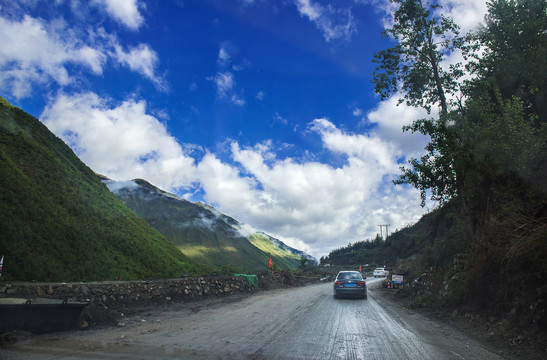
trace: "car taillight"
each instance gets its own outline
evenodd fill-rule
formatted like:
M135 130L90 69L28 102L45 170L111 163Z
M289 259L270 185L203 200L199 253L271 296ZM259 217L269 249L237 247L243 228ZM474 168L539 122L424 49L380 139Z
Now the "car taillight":
M365 281L361 281L357 283L359 284L358 285L362 287L366 286L366 282Z
M344 284L343 283L339 281L337 281L333 284L336 286L340 286Z

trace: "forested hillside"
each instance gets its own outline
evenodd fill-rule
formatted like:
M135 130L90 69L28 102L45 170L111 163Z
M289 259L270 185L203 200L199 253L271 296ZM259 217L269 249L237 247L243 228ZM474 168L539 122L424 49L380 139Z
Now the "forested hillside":
M177 277L187 273L206 272L207 268L200 268L187 258L168 240L121 203L89 168L78 159L69 147L53 134L38 120L0 98L0 255L4 256L2 279L13 281L84 281L114 279L143 279Z
M440 7L416 0L395 0L400 7L395 13L393 26L385 32L387 36L397 40L397 46L376 53L374 80L377 92L384 98L403 93L401 102L431 111L431 117L417 120L404 130L423 133L431 138L423 157L411 160L395 183L420 189L424 203L428 197L440 204L439 208L414 226L391 235L377 251L400 265L395 269L420 285L417 290L427 304L463 306L487 311L496 318L508 318L512 321L545 329L547 325L547 171L547 3L543 0L493 0L488 3L488 12L482 27L467 36L460 36L457 25L447 18L436 15ZM454 53L462 54L465 61L446 67L441 63Z
M392 258L386 258L382 253L385 242L383 238L379 235L373 240L368 240L358 241L352 244L350 242L347 246L336 249L320 259L320 264L341 265L355 265L355 266L367 264L373 266L386 263L393 263Z
M404 259L411 259L416 271L417 276L432 263L441 265L450 262L454 255L468 250L469 242L464 239L459 238L460 234L453 228L456 209L452 201L424 216L416 224L394 232L385 239L379 235L374 239L359 241L331 251L327 256L321 258L321 264L344 265L356 266L368 264L373 267L386 265L390 268L394 267ZM426 262L416 261L418 255L424 258Z
M426 156L412 160L397 183L411 185L421 190L423 200L428 196L444 205L450 201L450 208L442 212L449 226L441 237L437 231L421 252L422 266L449 264L453 267L457 253L461 269L457 283L449 297L454 303L472 305L501 314L524 314L538 325L547 325L547 306L545 302L547 274L547 113L546 89L547 69L547 6L544 0L493 0L488 5L488 13L481 29L463 38L458 37L456 25L444 18L435 18L415 1L406 1L396 14L396 22L389 34L403 38L396 52L381 52L378 58L380 64L375 77L377 89L390 92L389 81L400 80L408 91L405 101L426 107L436 105L440 108L439 116L415 121L407 130L420 132L431 137ZM468 61L465 65L453 65L447 73L439 69L444 53L460 50ZM412 27L420 28L418 32L407 32Z

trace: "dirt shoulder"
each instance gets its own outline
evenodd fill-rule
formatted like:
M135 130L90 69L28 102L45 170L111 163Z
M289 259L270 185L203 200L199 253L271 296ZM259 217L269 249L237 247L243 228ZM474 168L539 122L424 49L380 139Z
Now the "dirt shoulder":
M442 309L418 308L410 309L407 305L408 301L400 289L389 289L379 285L372 289L388 303L407 312L418 314L428 319L442 323L458 332L462 333L489 348L497 354L509 359L519 359L538 360L547 359L547 331L523 331L511 325L507 320L491 318L479 313L465 312L455 309Z
M215 276L143 281L124 281L81 283L0 283L0 298L36 299L40 298L63 299L88 303L72 326L72 330L84 330L95 327L116 326L122 326L126 318L131 315L146 312L163 306L170 307L184 306L199 303L209 299L219 299L221 302L248 296L257 292L300 286L319 281L317 278L295 277L293 273L282 271L259 274L251 278L241 276ZM0 333L0 346L16 342L23 338L30 336L29 329L19 326ZM51 331L43 328L44 333Z

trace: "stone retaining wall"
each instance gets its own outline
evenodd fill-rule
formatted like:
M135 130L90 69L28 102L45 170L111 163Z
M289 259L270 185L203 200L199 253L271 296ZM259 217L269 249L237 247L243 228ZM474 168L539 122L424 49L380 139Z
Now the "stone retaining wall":
M176 279L141 281L122 281L79 283L0 283L0 297L28 298L44 298L67 299L71 301L84 301L90 303L84 310L77 324L81 329L89 326L105 324L112 325L118 324L121 318L125 315L154 306L193 301L209 297L251 293L260 289L269 289L302 285L307 281L301 279L297 279L290 273L284 272L258 274L258 288L252 287L245 277L239 276L188 277Z

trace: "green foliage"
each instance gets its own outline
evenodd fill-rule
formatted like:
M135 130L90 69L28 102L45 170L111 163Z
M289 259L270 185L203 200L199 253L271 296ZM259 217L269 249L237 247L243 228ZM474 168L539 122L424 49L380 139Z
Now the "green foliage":
M443 69L440 65L444 57L462 47L463 41L458 35L458 27L449 19L443 16L434 16L435 11L440 7L436 2L432 3L420 0L389 0L399 6L394 15L394 25L385 31L384 35L393 39L397 42L395 46L381 51L375 54L374 63L378 64L373 75L373 82L375 86L375 91L384 99L400 91L404 93L400 102L406 101L408 106L421 106L429 112L432 105L439 105L444 116L448 111L446 94L454 94L458 87L457 79L462 75L461 65L452 65L448 71Z
M272 238L265 234L261 233L253 233L248 236L249 241L259 250L272 256L272 260L279 266L279 269L284 269L295 270L300 267L302 256L289 252L285 249L281 247L278 243L272 240Z
M336 249L332 251L325 257L320 260L322 264L328 263L334 265L353 265L379 263L385 261L378 254L386 242L378 235L373 241L368 240L355 242L354 244L348 244L347 246Z
M394 15L394 25L383 33L397 42L395 46L376 53L374 62L379 64L373 73L373 82L377 93L384 99L401 92L402 96L398 103L405 102L410 106L419 106L430 112L433 105L438 105L440 109L440 120L430 119L416 120L412 125L404 128L405 131L419 132L431 138L431 142L426 147L427 153L419 159L410 159L410 168L401 167L403 174L394 184L409 184L420 190L423 207L428 193L431 192L431 199L443 203L455 195L459 186L458 169L455 165L455 159L459 158L454 146L457 137L450 126L453 120L449 112L451 103L447 99L448 94L455 100L459 90L459 79L463 74L461 64L452 65L449 69L443 69L441 63L446 56L464 48L464 39L459 36L459 27L446 17L436 15L441 6L435 2L416 0L390 0L399 6Z
M537 204L545 199L546 161L547 150L545 92L547 69L547 6L544 1L530 0L513 1L495 0L490 3L486 23L471 39L474 48L480 47L481 56L472 53L473 60L468 68L477 77L468 83L467 93L469 97L458 128L461 146L469 158L465 173L464 201L466 206L476 219L494 207L503 206L506 202L521 201L531 201Z
M280 271L282 270L278 264L277 263L272 261L272 265L271 270L274 271Z
M411 168L403 168L403 174L395 183L412 185L421 191L423 205L428 191L433 199L441 203L439 222L429 224L429 230L419 230L417 226L392 235L386 248L397 245L400 257L418 253L416 264L421 269L452 267L451 258L458 253L465 271L459 278L457 288L449 295L462 303L477 305L504 314L525 299L536 314L546 312L547 308L535 289L547 276L547 243L545 239L547 224L547 101L546 91L547 65L547 3L543 0L493 0L488 3L489 11L481 28L469 36L461 47L469 62L466 68L468 79L462 88L464 96L456 109L447 109L439 118L418 120L405 129L431 136L424 157L410 160ZM421 22L408 21L422 31L428 29L428 13L419 8L420 1L394 1L403 5L398 10L410 19L426 19ZM420 105L429 110L429 104L438 100L425 91L423 101L406 101L411 105ZM383 56L384 68L393 68L393 64L401 64L400 58ZM407 100L419 95L411 87L405 86ZM410 37L400 30L395 28L403 45ZM385 87L384 97L393 93L393 88ZM417 76L414 80L418 86L422 83ZM420 307L425 299L415 300Z
M428 151L419 159L411 159L409 162L411 168L402 167L400 168L403 173L400 178L394 181L394 184L409 184L420 190L421 196L421 205L424 207L428 191L431 192L430 199L443 204L457 194L459 184L457 173L458 165L466 160L466 156L458 151L456 146L457 136L453 127L447 126L445 121L430 119L421 119L413 122L413 124L403 128L404 131L419 132L430 137L430 141L425 148Z
M536 156L541 153L545 141L534 125L534 118L526 118L523 100L516 96L506 100L502 99L500 93L496 91L497 95L494 102L489 98L477 98L469 104L462 130L464 145L470 155L475 171L469 175L475 178L512 176L517 180L525 182L533 177L535 170L533 166L538 160ZM467 187L475 187L471 184Z
M517 96L523 101L527 116L534 114L538 117L539 122L544 123L547 119L547 97L545 91L547 72L547 3L542 0L493 0L488 3L489 11L485 18L485 23L476 33L469 35L470 49L468 56L472 60L466 69L477 77L470 84L470 93L473 98L477 95L493 94L492 89L497 87L502 98L507 99Z
M188 273L196 273L205 270L189 261L175 246L117 200L90 169L81 162L67 146L36 119L0 98L0 229L0 253L5 255L3 278L7 280L72 281L117 279L121 278L125 280L176 277Z
M395 184L409 184L420 190L423 206L428 194L442 205L452 198L459 196L464 208L470 194L477 193L477 186L482 186L485 181L498 182L510 175L533 182L539 188L547 172L542 169L547 155L545 117L547 112L544 80L547 76L547 15L545 2L540 0L523 0L519 1L495 0L490 3L485 25L477 32L467 37L467 44L460 39L451 47L447 45L446 52L458 48L465 49L464 54L470 61L465 70L474 78L466 81L463 90L466 97L465 103L459 102L458 110L442 111L439 119L421 119L404 128L405 131L419 132L430 137L430 141L426 148L427 153L419 159L410 159L410 167L402 167L402 174ZM408 24L427 32L435 19L428 20L431 13L423 9L418 1L401 2L392 34L401 34L400 46L412 47L405 42L415 39L423 42L423 37L409 37ZM409 101L409 105L420 105L429 111L429 106L435 99L424 92L422 103ZM401 61L382 57L382 67L400 66ZM448 88L450 93L457 88L450 85L437 87L439 95ZM405 86L406 98L420 96ZM422 68L434 77L434 67ZM396 24L406 18L415 19L407 24ZM463 73L459 71L450 78L455 81ZM486 180L473 183L477 176ZM450 30L450 25L440 28ZM439 23L444 23L441 16Z
M476 77L467 83L468 100L462 117L461 134L462 142L472 161L466 179L467 185L465 191L473 195L469 205L481 209L480 202L495 201L500 204L513 198L522 199L528 197L545 198L547 171L547 106L546 102L547 54L547 4L541 0L494 0L489 3L489 12L485 19L487 24L470 37L471 48L469 70Z

